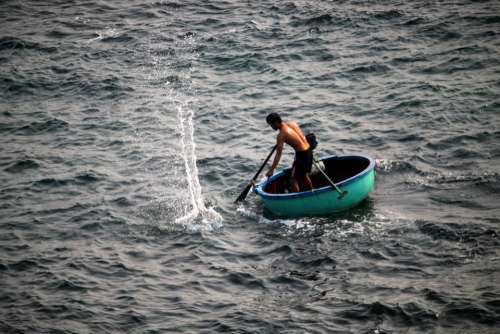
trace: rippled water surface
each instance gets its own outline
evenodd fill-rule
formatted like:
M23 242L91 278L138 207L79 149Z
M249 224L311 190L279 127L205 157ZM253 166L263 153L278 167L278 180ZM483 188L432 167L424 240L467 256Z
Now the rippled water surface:
M500 7L499 1L183 1L7 1L0 4L0 333L498 333L500 314ZM263 121L268 112L278 112L317 134L320 142L316 155L364 153L377 159L376 189L365 202L351 211L336 216L287 219L271 216L253 194L240 206L232 203L272 147L275 134ZM280 167L290 164L294 156L288 147Z

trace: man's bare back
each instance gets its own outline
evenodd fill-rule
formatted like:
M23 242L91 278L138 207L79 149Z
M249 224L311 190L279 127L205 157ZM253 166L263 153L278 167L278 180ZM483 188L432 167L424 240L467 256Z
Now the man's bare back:
M300 128L296 122L283 122L283 126L279 129L278 140L279 143L280 139L280 135L282 140L289 145L297 152L305 151L309 149L310 146Z

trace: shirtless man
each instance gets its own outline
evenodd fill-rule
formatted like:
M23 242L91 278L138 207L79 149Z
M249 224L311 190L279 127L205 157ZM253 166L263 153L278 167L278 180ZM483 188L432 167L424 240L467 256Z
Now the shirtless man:
M279 130L277 141L276 153L271 167L266 176L271 177L281 158L284 144L285 142L295 150L295 160L293 164L291 175L291 187L293 192L299 192L303 186L306 190L312 190L312 183L308 175L311 170L313 159L312 151L309 144L300 128L296 122L284 122L277 113L271 113L266 118L267 123L275 130Z

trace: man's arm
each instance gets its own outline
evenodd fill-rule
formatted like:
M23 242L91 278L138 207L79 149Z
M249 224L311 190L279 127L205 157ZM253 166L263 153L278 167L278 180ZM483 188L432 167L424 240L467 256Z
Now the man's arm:
M284 145L284 135L281 131L277 137L277 144L275 156L272 164L270 169L269 170L265 175L269 177L273 175L274 171L279 163L279 162L281 158Z

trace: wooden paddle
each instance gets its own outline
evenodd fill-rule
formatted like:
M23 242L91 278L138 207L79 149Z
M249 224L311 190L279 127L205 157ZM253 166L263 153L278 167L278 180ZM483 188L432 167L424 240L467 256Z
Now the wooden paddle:
M339 200L343 198L349 192L345 191L341 191L329 177L322 169L318 162L314 159L313 161L316 166L318 169L329 182L335 190L339 193L339 197L338 198Z
M256 180L261 172L276 149L277 146L275 145L255 175L235 201L235 203L245 200L245 199L253 185L252 182Z

